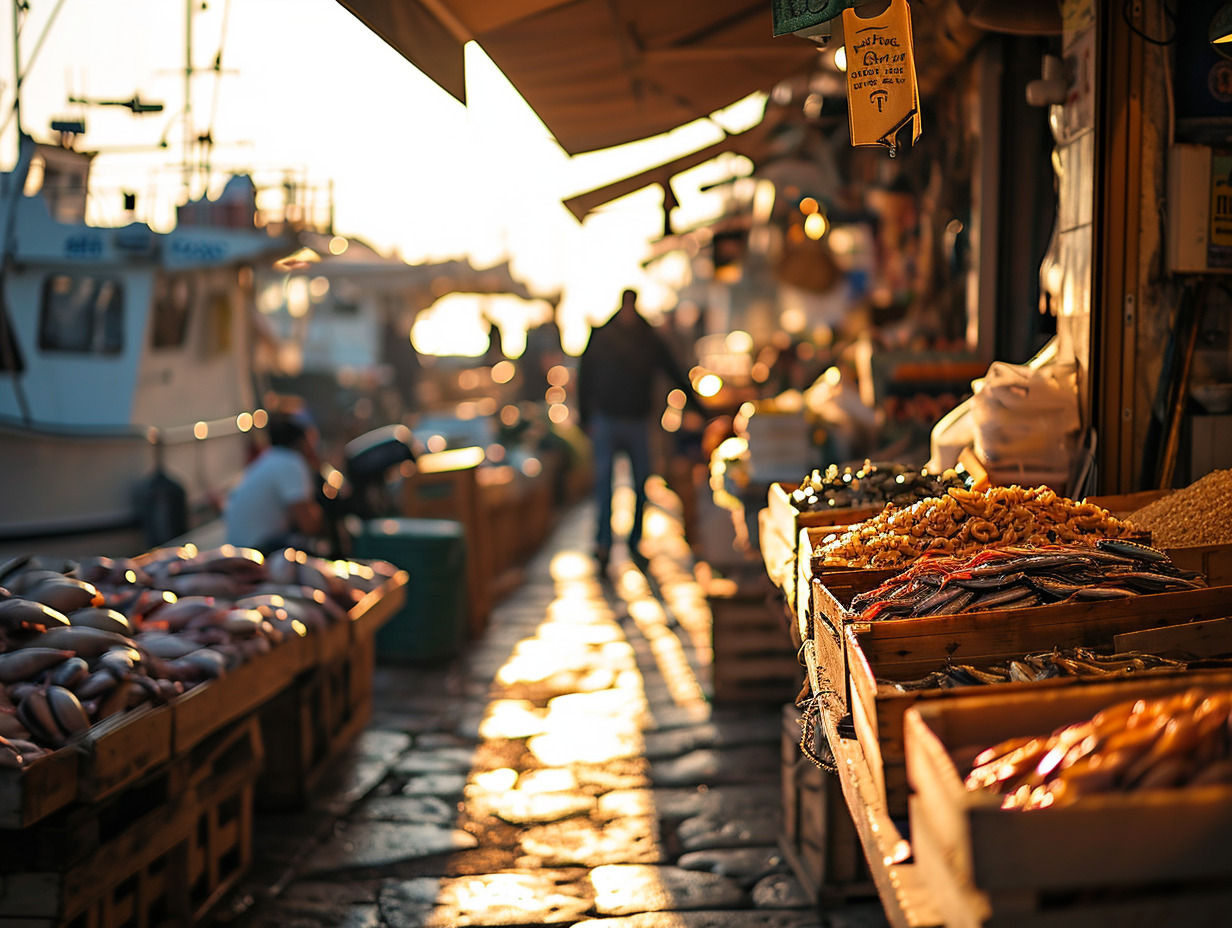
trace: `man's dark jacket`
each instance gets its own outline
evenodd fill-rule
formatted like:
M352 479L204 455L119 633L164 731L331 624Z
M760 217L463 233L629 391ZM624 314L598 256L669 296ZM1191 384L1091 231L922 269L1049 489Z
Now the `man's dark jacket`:
M593 330L579 363L578 388L581 423L585 428L596 413L627 419L645 419L662 406L663 398L655 396L655 373L662 373L672 385L683 390L691 405L696 408L698 404L687 378L654 328L639 314L631 325L620 322L616 316Z

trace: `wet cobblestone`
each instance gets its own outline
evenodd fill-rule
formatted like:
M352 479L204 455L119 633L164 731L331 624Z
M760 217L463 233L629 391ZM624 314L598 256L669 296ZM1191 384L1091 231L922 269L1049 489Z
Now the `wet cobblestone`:
M254 863L242 887L218 907L213 921L220 928L382 928L559 925L593 928L880 928L886 923L875 900L852 905L817 905L779 853L781 707L718 708L708 702L709 649L705 599L692 576L689 553L671 513L651 507L647 514L648 577L617 556L604 579L586 556L592 513L585 505L567 513L546 546L526 568L525 582L493 610L487 631L461 658L442 666L377 666L371 724L327 774L302 813L258 813L254 833Z

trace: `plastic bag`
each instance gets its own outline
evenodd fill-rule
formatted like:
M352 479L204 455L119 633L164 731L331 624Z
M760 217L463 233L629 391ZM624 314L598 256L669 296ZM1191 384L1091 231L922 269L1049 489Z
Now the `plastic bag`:
M1036 368L993 361L985 378L973 382L971 414L974 431L974 451L990 468L1068 474L1076 450L1081 424L1078 409L1076 369L1071 365L1054 364Z

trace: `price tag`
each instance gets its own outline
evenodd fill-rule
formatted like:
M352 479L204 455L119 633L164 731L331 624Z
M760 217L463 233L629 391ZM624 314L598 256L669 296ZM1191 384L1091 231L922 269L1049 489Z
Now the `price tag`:
M899 133L910 125L911 141L915 142L921 134L919 94L914 59L910 17L907 0L891 0L889 7L879 16L864 18L850 8L843 11L843 25L847 64L847 81L851 145L856 146L882 145L894 152L899 148Z

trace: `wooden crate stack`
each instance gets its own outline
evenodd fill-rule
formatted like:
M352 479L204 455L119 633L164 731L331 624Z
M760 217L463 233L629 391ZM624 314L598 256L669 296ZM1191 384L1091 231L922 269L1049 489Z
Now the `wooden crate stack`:
M286 761L286 746L280 739L274 754L267 753L263 734L286 739L285 721L306 749L290 758L292 776L307 783L364 727L371 713L376 630L402 605L406 575L402 572L350 609L349 619L302 638L288 638L265 655L166 704L137 708L94 726L79 739L21 769L0 771L0 924L24 928L116 928L200 924L215 904L233 888L251 863L253 817L267 760ZM262 716L268 706L280 705L289 692L292 717Z
M5 892L0 897L0 922L24 928L117 928L130 925L189 924L199 921L222 896L233 888L250 863L254 788L264 755L260 726L254 715L217 730L188 753L160 767L100 802L72 803L43 821L2 835Z
M860 841L846 806L840 783L834 773L823 769L801 752L802 710L792 703L783 706L781 745L782 809L779 842L780 850L811 898L818 901L870 896L875 894Z
M805 674L792 643L788 616L780 595L764 576L752 576L741 580L711 579L705 586L707 602L712 618L712 699L715 704L754 704L777 705L794 700L804 684Z
M304 673L259 711L269 748L257 791L258 807L269 810L302 808L328 766L363 729L371 718L375 651L375 639L371 633L356 637L342 653Z

